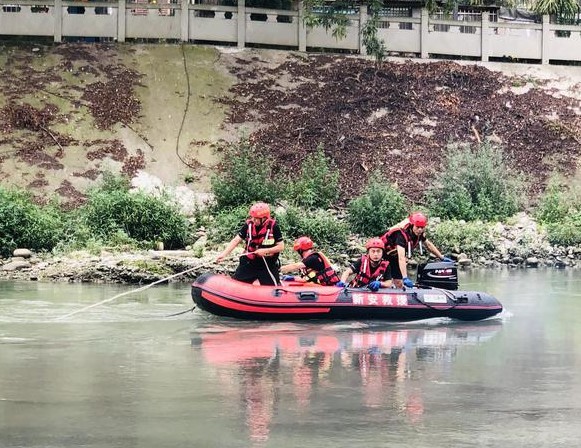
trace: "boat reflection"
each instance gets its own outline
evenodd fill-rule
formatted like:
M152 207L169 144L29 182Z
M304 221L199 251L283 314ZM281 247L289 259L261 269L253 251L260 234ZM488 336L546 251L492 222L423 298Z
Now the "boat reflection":
M215 325L204 328L191 335L192 347L199 349L205 362L215 367L225 398L240 397L251 441L261 443L267 441L273 418L279 409L307 416L315 406L320 407L330 399L357 400L367 409L389 411L377 413L386 419L386 413L400 417L412 425L421 422L424 411L423 389L427 383L436 381L450 369L458 350L464 346L481 344L494 336L503 327L500 319L470 323L451 323L447 320L445 325L408 324L372 326L357 324L353 326L342 324L329 325L257 324L238 325L234 327ZM337 390L341 390L345 397L337 397Z

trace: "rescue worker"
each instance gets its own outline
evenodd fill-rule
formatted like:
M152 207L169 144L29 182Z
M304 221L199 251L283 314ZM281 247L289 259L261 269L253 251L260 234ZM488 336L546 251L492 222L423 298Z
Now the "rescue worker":
M386 259L390 262L391 272L391 276L396 287L401 289L404 284L407 287L413 287L415 283L408 277L407 270L407 258L411 258L413 249L419 246L422 254L424 244L428 251L441 260L447 262L453 262L453 260L444 256L434 244L425 237L425 229L429 220L422 212L412 212L409 217L389 229L381 238L385 245Z
M350 275L356 274L349 284L352 287L367 287L372 291L376 292L380 288L388 288L392 286L391 273L388 260L384 259L384 244L382 240L378 238L371 238L365 243L366 254L362 255L360 259L355 260L341 275L341 281L335 286L344 287Z
M339 278L326 256L322 252L313 250L314 243L308 236L302 236L295 240L293 248L301 257L301 261L296 263L288 264L281 267L281 273L285 274L289 272L299 271L301 276L284 275L282 280L287 281L310 282L325 286L331 286L335 285L339 282Z
M249 212L250 217L220 255L216 258L216 262L220 263L243 241L245 245L245 252L240 258L240 262L232 278L247 283L253 283L256 279L262 285L273 285L280 284L279 271L279 254L284 248L284 243L281 231L275 219L271 217L269 205L263 202L258 202L251 206Z

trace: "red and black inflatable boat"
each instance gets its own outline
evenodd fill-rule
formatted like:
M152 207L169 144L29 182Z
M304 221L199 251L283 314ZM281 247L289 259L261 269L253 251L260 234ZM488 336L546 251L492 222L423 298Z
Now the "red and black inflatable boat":
M219 274L203 274L192 285L192 298L199 308L215 315L250 320L294 320L317 319L343 319L360 320L377 319L399 321L408 321L442 317L471 321L486 319L500 313L503 308L500 302L491 295L481 292L457 290L457 271L453 263L429 263L418 270L418 287L402 289L380 289L377 293L363 288L340 288L328 286L318 286L291 282L276 286L264 286L247 284Z

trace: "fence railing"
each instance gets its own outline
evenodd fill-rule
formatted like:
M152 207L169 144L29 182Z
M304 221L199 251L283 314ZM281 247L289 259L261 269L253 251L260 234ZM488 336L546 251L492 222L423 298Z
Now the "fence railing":
M148 4L146 0L90 1L49 0L0 0L0 35L52 37L56 42L74 39L126 41L132 39L154 39L190 42L209 42L243 47L257 44L290 48L302 51L326 48L364 53L360 31L368 17L365 8L359 8L350 14L346 37L342 39L333 38L330 30L322 28L308 28L304 25L302 3L294 10L277 10L245 7L244 0L239 0L237 6L191 4L189 0L160 0ZM426 9L402 12L406 17L397 17L387 11L381 21L378 35L385 41L388 52L414 53L423 58L439 55L476 58L485 61L494 58L537 60L545 64L552 60L581 61L581 25L555 25L545 15L541 24L491 21L489 11L478 16L462 14L455 19L430 17Z

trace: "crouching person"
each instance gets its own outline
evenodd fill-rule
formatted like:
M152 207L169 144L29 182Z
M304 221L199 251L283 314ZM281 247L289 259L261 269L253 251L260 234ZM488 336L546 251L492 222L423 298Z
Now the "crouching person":
M392 286L391 273L388 260L383 259L384 251L384 244L382 240L378 238L371 238L365 245L367 252L358 259L352 262L350 266L341 274L341 281L335 286L346 287L348 278L353 274L356 276L349 282L348 286L353 287L367 287L372 291L376 292L380 288L388 288Z
M301 274L297 276L287 275L282 276L282 281L293 281L305 283L309 282L325 286L331 286L335 285L339 282L339 278L326 256L321 251L315 251L313 242L308 236L303 236L295 240L293 248L301 258L300 262L285 265L281 267L281 274L297 271Z

